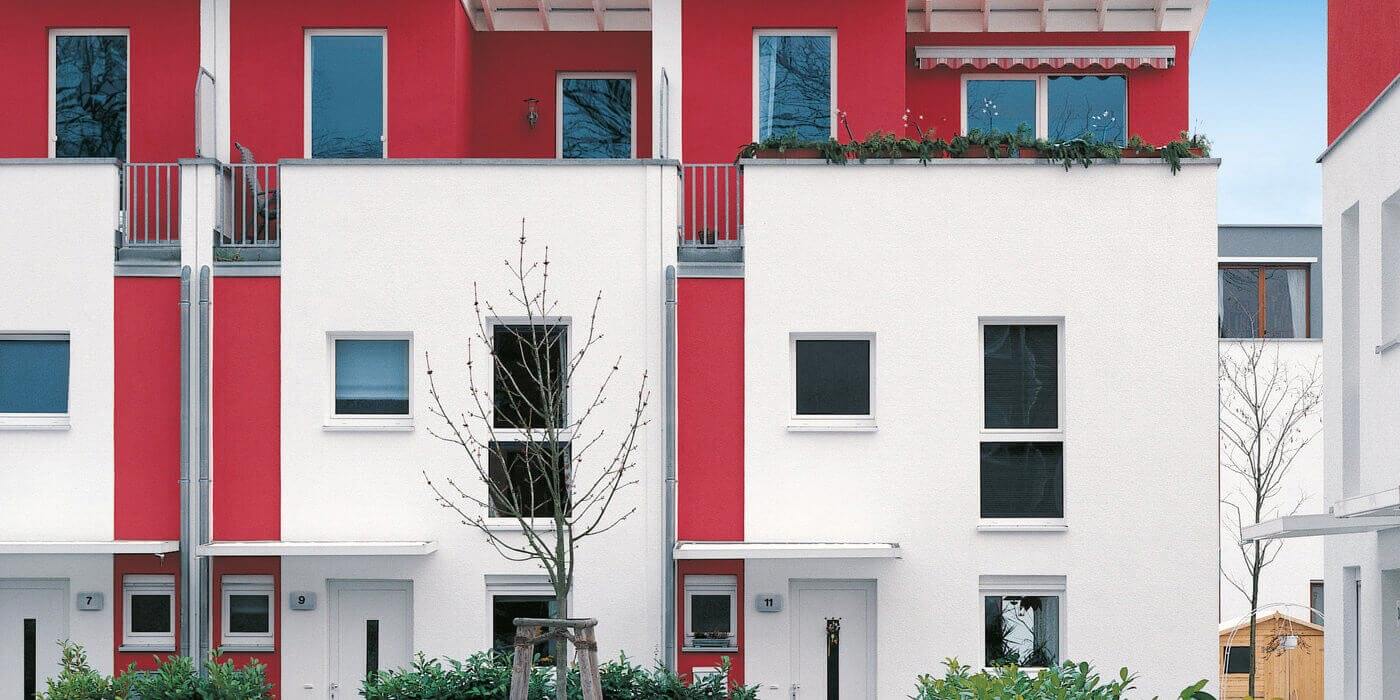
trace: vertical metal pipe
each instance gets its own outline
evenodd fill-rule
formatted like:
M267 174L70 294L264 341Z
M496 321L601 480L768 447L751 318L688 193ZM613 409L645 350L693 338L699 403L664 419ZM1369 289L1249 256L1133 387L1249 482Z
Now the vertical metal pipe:
M675 265L668 265L665 270L664 397L665 490L663 507L664 515L664 550L663 559L665 584L664 619L664 636L665 662L668 668L675 670L677 666L676 642L677 634L677 591L674 552L676 533L676 506L675 499L677 480L676 453L676 329L677 283Z
M181 656L191 656L191 610L197 597L196 583L191 576L191 572L196 563L193 539L194 528L192 518L191 464L189 424L190 361L191 269L187 264L182 270L179 302L180 324L180 388L181 394L180 417L180 550L181 554L180 571L182 589L179 634L180 641L179 652Z
M199 277L199 406L200 410L198 435L199 446L199 545L211 542L210 499L212 482L211 467L211 404L210 372L211 368L211 306L212 285L210 267L206 265L200 268ZM208 657L211 635L209 627L211 597L210 564L208 557L199 557L200 579L199 601L201 626L197 632L199 640L199 656L201 660ZM203 664L197 664L203 676Z

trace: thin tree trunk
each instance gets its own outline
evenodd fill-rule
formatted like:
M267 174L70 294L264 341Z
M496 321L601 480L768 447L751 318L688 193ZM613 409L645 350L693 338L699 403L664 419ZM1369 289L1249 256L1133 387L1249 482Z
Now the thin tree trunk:
M556 685L555 694L556 700L568 700L567 678L568 674L568 641L562 637L555 640L555 665ZM567 585L561 576L560 581L556 586L556 611L555 618L560 619L567 619L569 615L567 600Z
M1250 600L1250 621L1249 636L1250 662L1248 686L1248 697L1255 697L1257 664L1257 654L1255 653L1257 641L1257 617L1259 590L1259 585L1261 569L1256 564L1252 572L1252 584ZM1260 547L1257 540L1254 544L1255 550L1255 561L1257 562L1260 555Z

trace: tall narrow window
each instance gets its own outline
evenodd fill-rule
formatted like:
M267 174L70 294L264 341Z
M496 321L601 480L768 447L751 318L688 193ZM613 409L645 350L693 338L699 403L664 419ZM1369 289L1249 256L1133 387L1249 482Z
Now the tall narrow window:
M833 135L835 34L806 34L799 32L760 32L756 38L757 79L755 104L757 141L774 136L793 136L805 140L825 140Z
M501 324L493 326L492 342L495 360L493 368L493 424L496 428L521 430L565 427L567 423L567 396L564 383L567 372L568 350L567 324L521 325Z
M384 68L386 35L381 32L352 32L320 30L308 33L308 120L307 153L311 158L377 158L385 156L385 79Z
M1312 580L1309 586L1310 608L1310 620L1313 624L1320 625L1324 625L1324 607L1325 603L1324 588L1324 581L1320 580Z
M1064 482L1062 426L1060 412L1060 325L1043 323L983 323L982 330L984 415L980 459L981 517L985 519L1015 518L1063 519L1064 515Z
M1252 264L1230 263L1221 266L1218 273L1218 329L1220 338L1310 338L1310 270L1306 264Z
M559 81L559 156L563 158L599 158L614 159L635 157L635 78L631 75L583 74L561 74Z
M1052 141L1073 139L1088 134L1097 140L1122 144L1126 142L1126 78L1120 75L1060 75L1047 77L1047 136Z
M53 154L57 157L88 157L127 158L128 124L128 38L126 30L58 30L52 35L53 57Z
M365 652L366 658L365 666L367 675L377 675L379 668L379 620L375 619L368 619L366 622L366 650Z
M23 646L23 700L33 700L37 694L37 618L24 618L22 632Z

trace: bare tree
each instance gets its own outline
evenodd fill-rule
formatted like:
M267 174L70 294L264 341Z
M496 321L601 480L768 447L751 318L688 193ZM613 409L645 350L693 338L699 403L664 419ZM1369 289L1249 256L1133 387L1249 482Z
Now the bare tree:
M472 288L476 328L468 341L465 409L451 409L439 390L425 353L432 411L442 422L429 433L462 449L467 476L444 478L441 484L423 473L438 505L452 511L462 524L478 530L501 556L512 561L533 561L545 570L554 591L556 619L569 618L568 596L574 584L577 555L581 541L616 528L637 509L619 507L618 493L638 483L633 476L639 431L649 423L647 373L643 370L637 390L629 394L629 418L611 426L601 425L609 389L620 381L621 356L596 369L587 364L590 353L604 337L597 325L602 292L594 296L583 334L575 334L575 347L570 348L568 328L560 316L560 302L551 295L548 247L540 260L528 262L523 220L516 259L504 261L512 279L502 308L483 298L476 282ZM566 698L567 639L555 638L556 697ZM575 382L591 373L600 379L587 390ZM491 525L505 518L517 526L508 532Z
M1277 344L1263 338L1241 340L1233 352L1223 347L1219 355L1220 406L1220 460L1225 470L1239 478L1238 486L1222 495L1222 512L1244 566L1244 577L1231 575L1221 563L1222 575L1249 601L1251 654L1248 695L1255 696L1256 667L1257 615L1261 574L1277 557L1284 543L1278 540L1241 542L1242 529L1267 519L1297 513L1305 499L1290 503L1283 500L1285 483L1297 456L1321 431L1314 418L1321 406L1321 386L1316 360L1311 367L1299 367L1281 358Z

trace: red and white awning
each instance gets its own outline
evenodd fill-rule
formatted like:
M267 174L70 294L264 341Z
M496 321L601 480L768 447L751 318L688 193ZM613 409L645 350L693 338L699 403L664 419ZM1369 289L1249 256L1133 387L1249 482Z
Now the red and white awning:
M939 67L984 69L991 68L1009 69L1014 67L1059 69L1067 67L1080 68L1098 67L1108 69L1123 67L1130 69L1144 68L1165 69L1173 67L1175 59L1175 46L1069 47L1059 46L1025 47L966 46L960 47L916 47L915 53L918 69L929 70Z

